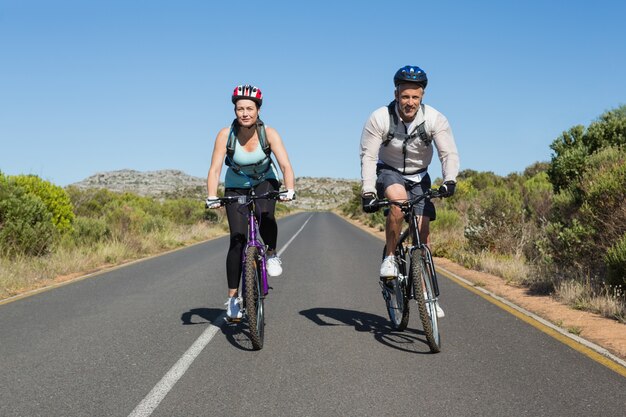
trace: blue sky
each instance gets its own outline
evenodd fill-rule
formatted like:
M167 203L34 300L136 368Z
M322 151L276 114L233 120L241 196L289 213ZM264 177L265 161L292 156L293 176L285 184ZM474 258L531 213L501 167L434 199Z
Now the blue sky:
M420 65L430 77L424 101L448 116L459 148L462 168L505 175L522 170L536 161L550 161L552 140L577 123L586 126L607 110L626 104L626 1L462 1L414 2L362 1L170 1L54 1L0 0L0 170L7 174L34 174L63 187L101 171L178 169L205 178L216 133L233 120L230 94L236 84L249 83L260 86L265 98L261 116L267 124L276 128L283 138L297 176L360 177L358 147L362 126L372 111L393 98L393 74L401 65ZM435 160L430 174L440 176L440 165Z

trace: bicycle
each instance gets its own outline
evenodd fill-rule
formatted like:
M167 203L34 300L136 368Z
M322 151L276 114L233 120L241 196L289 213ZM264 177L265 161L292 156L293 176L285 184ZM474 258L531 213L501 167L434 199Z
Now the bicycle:
M264 301L269 291L266 264L267 247L260 236L258 220L255 214L255 201L259 199L277 199L285 191L270 191L261 195L256 195L252 189L250 195L228 196L217 198L222 205L236 203L241 205L240 209L246 209L248 221L247 241L242 251L242 274L241 278L243 307L243 312L248 324L252 345L255 350L263 349L265 331L264 310ZM227 319L231 323L238 323L242 319Z
M390 320L394 329L401 331L407 327L409 318L409 300L414 299L417 304L421 321L430 350L434 353L441 352L441 338L436 309L436 304L440 294L433 260L431 252L427 245L420 240L417 217L412 214L414 206L426 199L439 198L444 196L437 190L432 189L412 200L401 201L380 200L373 204L379 207L398 206L404 214L404 218L409 226L400 234L394 253L398 268L398 276L390 279L382 278L380 284ZM383 258L388 251L385 245L383 252Z

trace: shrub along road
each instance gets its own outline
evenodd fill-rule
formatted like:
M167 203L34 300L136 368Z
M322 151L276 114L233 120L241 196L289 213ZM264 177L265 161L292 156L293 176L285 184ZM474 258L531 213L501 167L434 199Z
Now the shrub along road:
M267 303L266 345L262 351L253 351L241 327L224 325L226 237L141 262L0 306L0 415L101 416L153 415L308 416L316 415L367 416L395 415L566 415L571 416L622 415L626 401L626 378L576 351L448 279L441 279L442 303L447 315L442 321L443 352L430 355L413 309L408 330L398 334L389 327L376 276L382 245L380 240L330 213L300 213L280 220L280 242L283 246L300 230L283 252L284 275L271 281L272 288Z

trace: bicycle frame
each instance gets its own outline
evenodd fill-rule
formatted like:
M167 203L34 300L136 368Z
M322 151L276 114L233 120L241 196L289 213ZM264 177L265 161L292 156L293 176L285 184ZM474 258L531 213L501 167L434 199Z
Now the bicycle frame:
M431 193L418 196L416 199L404 204L396 204L403 210L405 220L408 224L408 227L401 233L396 246L403 246L410 236L412 243L407 249L411 255L416 250L421 250L421 256L426 258L425 261L428 266L435 296L438 297L440 294L437 280L437 276L434 269L434 265L432 261L432 255L430 250L427 245L421 242L419 231L418 216L414 215L412 210L412 206L427 198L431 198ZM387 205L395 203L388 202L387 201ZM409 289L414 286L409 285Z
M247 248L252 247L258 248L260 256L259 255L261 266L261 276L263 292L264 297L268 294L269 289L266 266L266 245L262 242L259 231L258 221L254 212L254 194L251 196L241 196L240 199L247 199L251 197L250 201L246 201L242 204L246 204L247 208L248 226L248 236L246 244L243 249L242 254L242 269L246 261ZM242 282L243 291L245 294L245 282Z
M257 260L260 264L260 273L262 285L262 294L264 298L267 295L269 290L268 278L266 264L266 256L267 248L260 235L258 220L255 213L255 200L260 199L277 199L282 192L278 191L270 191L257 196L252 188L249 194L235 196L221 197L220 199L223 204L237 203L241 206L237 210L241 210L245 208L246 212L245 214L248 220L248 225L247 240L245 245L242 249L241 264L243 270L247 257L247 250L251 247L257 248L258 252L258 258ZM245 294L245 280L242 284L242 293Z

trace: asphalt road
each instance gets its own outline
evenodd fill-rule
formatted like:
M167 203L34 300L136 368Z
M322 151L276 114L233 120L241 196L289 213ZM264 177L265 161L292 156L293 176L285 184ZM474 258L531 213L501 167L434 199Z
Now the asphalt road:
M440 277L441 303L447 314L440 324L443 340L442 353L431 354L420 331L414 307L407 331L394 333L389 326L377 280L382 242L331 213L300 213L281 220L279 242L283 249L284 275L271 281L272 289L266 302L267 325L264 350L252 351L244 327L224 325L226 237L137 263L0 306L0 416L412 416L626 416L626 378L556 340L450 280Z

